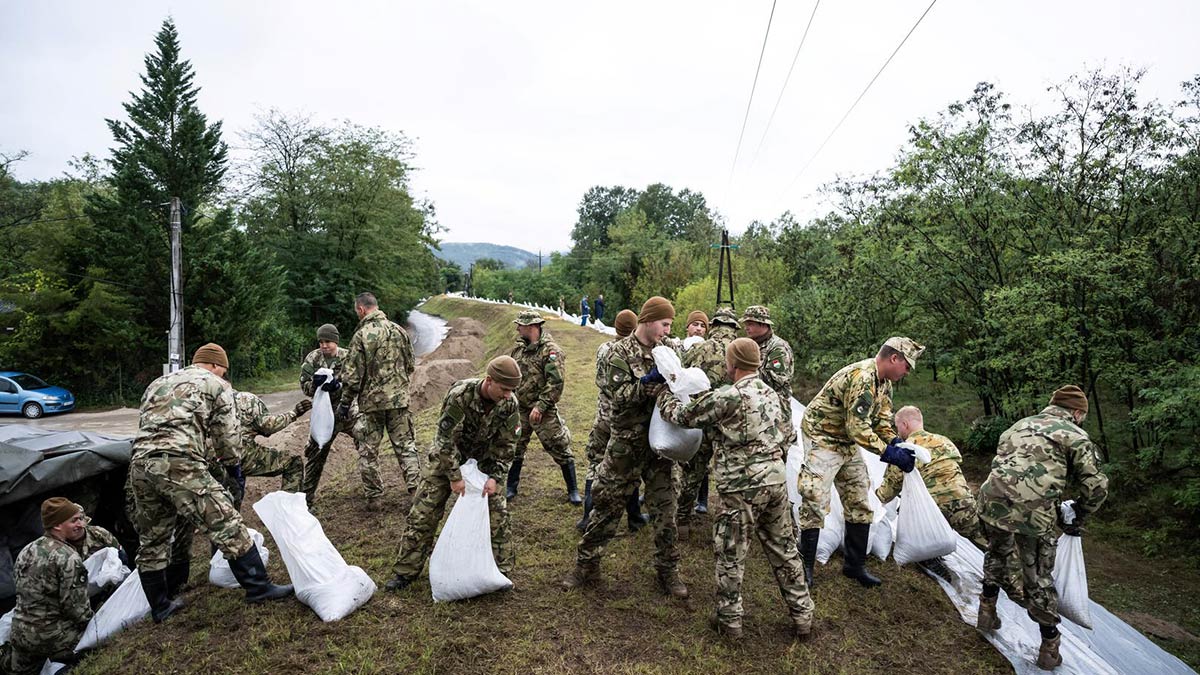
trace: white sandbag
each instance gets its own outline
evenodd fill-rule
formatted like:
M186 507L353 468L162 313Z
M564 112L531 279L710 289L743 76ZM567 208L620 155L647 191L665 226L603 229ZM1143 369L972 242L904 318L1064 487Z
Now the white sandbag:
M0 645L7 643L11 630L12 619L15 609L9 611L0 617Z
M214 554L210 561L209 582L214 585L224 588L232 589L239 588L239 584L222 552L218 550ZM247 528L251 538L258 551L264 565L268 564L270 552L265 545L263 534L252 528Z
M308 510L304 494L276 491L265 496L253 505L255 511L271 533L295 589L297 599L314 610L323 621L330 622L343 618L368 601L376 591L376 585L361 568L348 565L326 536L319 522Z
M691 336L683 339L682 345L684 350L690 350L694 346L704 341L706 339L701 336Z
M945 556L954 551L957 545L958 536L950 526L929 493L918 470L914 468L904 476L896 528L896 539L893 552L896 562L901 565Z
M657 368L664 378L672 393L679 397L689 397L709 389L710 385L708 378L700 368L684 368L678 355L673 349L665 346L657 346L651 351Z
M1052 576L1058 596L1058 610L1062 616L1085 628L1092 628L1092 619L1089 609L1088 586L1081 537L1064 534L1058 539L1055 564ZM1069 524L1075 521L1073 502L1068 501L1060 505L1063 521Z
M79 651L96 647L127 627L148 617L150 613L150 607L143 591L138 571L134 570L125 579L109 599L103 603L88 624L75 650Z
M481 494L489 477L480 470L475 459L470 459L459 468L466 486L465 494L458 497L437 540L429 562L429 576L434 602L443 602L460 600L510 588L514 584L497 568L492 549L488 499Z
M106 547L94 553L84 562L88 577L88 593L89 597L97 595L110 588L116 588L131 572L120 559L118 549L111 547Z
M843 543L845 526L843 509L840 497L836 488L831 485L830 494L830 508L820 532L817 549L817 561L826 565L832 554L841 548Z
M334 415L330 401L329 393L324 391L321 387L317 387L312 400L313 405L310 417L310 436L319 447L323 447L332 439L335 424ZM320 368L313 375L325 375L329 378L333 378L333 371L328 368Z
M799 490L799 477L802 471L807 449L809 444L801 430L803 417L806 412L805 406L799 403L794 397L790 397L790 403L792 415L792 423L796 432L797 443L788 448L785 464L785 477L793 518L793 524L798 537L800 530L800 507L802 500Z
M684 463L690 461L698 451L703 439L703 430L685 428L667 421L662 416L659 409L656 405L653 410L648 435L649 442L652 449L660 455L677 462Z
M898 517L897 508L899 500L893 500L888 506L883 508L883 516L872 523L869 535L868 546L869 552L884 561L891 551L893 545L895 533L895 524Z

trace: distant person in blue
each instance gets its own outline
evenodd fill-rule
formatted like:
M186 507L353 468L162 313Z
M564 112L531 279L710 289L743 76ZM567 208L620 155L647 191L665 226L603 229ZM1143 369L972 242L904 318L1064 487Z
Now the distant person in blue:
M580 307L581 309L581 326L586 326L589 316L589 306L588 299L585 294L582 298Z
M598 322L603 319L604 309L604 304L603 295L600 293L594 303L594 315L593 322Z

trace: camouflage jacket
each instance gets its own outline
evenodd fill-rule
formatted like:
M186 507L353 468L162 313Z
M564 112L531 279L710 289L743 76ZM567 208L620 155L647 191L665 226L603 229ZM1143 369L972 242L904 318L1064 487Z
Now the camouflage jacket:
M362 318L349 346L342 376L343 392L349 401L357 401L359 411L363 413L391 409L407 408L409 404L409 382L415 366L411 341L403 328L388 319L382 311L375 309Z
M736 331L733 327L720 324L715 324L709 332L705 340L686 352L683 359L683 367L698 367L704 371L713 389L717 388L727 381L726 364L726 350L728 346L737 336Z
M28 651L52 653L74 648L93 613L87 593L87 573L79 552L71 545L48 535L44 535L27 545L19 554L13 567L16 590L16 602L13 615L10 639L14 645Z
M519 402L515 396L499 402L491 402L484 397L481 388L483 380L477 377L457 381L444 396L434 443L428 457L427 470L430 474L454 481L461 479L460 466L470 458L476 459L481 470L499 483L504 483L515 452L515 443L520 430Z
M669 393L659 398L664 419L684 427L709 429L713 440L713 475L718 492L727 493L784 483L786 475L782 452L784 440L781 429L782 409L779 397L758 375L747 375L736 382L702 393L685 405Z
M313 378L317 370L324 368L328 368L332 370L335 378L341 379L348 354L348 349L338 347L336 355L331 357L325 356L319 348L311 351L303 360L300 372L300 385L303 392L307 397L311 398L315 396L316 388L313 383ZM342 390L340 389L330 394L330 404L336 409L340 401Z
M766 339L758 343L760 348L762 363L759 369L759 375L768 386L778 393L782 400L786 418L790 420L790 400L792 393L791 387L794 365L793 353L789 343L772 332Z
M204 463L234 464L240 462L240 432L231 390L221 378L199 366L193 365L157 379L150 384L142 399L138 433L133 443L132 459L136 460L154 454L162 453Z
M602 364L597 367L603 370L604 385L600 388L609 398L612 404L610 427L614 436L629 436L646 437L655 401L641 384L640 378L656 366L651 352L653 348L640 344L635 333L613 342ZM658 345L670 346L665 340Z
M243 447L251 445L255 442L257 436L268 437L280 431L296 420L294 409L281 413L271 414L265 402L257 396L249 392L236 392L234 397L236 410L241 431L241 440Z
M814 444L834 449L852 449L855 444L879 455L886 449L887 443L897 436L894 428L891 396L892 383L878 377L874 357L846 366L833 375L809 404L803 420L803 432Z
M605 372L603 366L612 347L620 337L601 344L597 349L595 364L595 383L598 390L598 409L611 410L611 401L604 387L605 383Z
M1075 424L1068 410L1051 405L1036 415L1020 420L1001 435L989 476L979 490L979 510L981 519L999 529L1023 535L1037 536L1051 533L1056 524L1058 504L1072 496L1076 498L1076 512L1084 516L1097 510L1107 497L1107 477L1100 468L1097 450L1085 431ZM1068 486L1077 488L1068 495Z
M522 377L521 382L515 392L523 408L531 409L535 406L544 412L552 409L561 398L564 386L565 362L563 353L550 334L543 326L539 339L531 344L519 338L509 355L520 365Z
M102 549L110 547L120 550L120 545L116 537L103 527L87 525L85 529L84 536L79 542L70 542L84 560Z
M960 467L962 456L952 441L944 436L923 430L911 433L907 441L927 448L931 454L931 462L918 467L922 479L935 501L940 507L954 501L971 497L971 492ZM889 464L886 470L883 481L877 494L883 503L887 503L901 492L904 473L898 468Z

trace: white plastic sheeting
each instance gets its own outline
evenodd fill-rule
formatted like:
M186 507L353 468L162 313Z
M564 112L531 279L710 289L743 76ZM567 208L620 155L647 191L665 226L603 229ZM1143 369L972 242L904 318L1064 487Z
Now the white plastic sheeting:
M491 531L488 499L483 496L483 489L489 477L480 470L475 459L470 459L459 468L466 487L465 494L457 498L449 516L437 540L429 562L430 585L434 601L443 602L461 600L501 590L512 588L513 584L497 567L491 545Z

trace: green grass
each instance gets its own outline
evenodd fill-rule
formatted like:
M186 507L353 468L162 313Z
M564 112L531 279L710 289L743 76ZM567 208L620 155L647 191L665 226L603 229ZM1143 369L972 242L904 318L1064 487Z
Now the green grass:
M238 380L234 383L238 390L253 392L258 395L299 389L299 365L293 367L289 367L267 372L256 376Z

